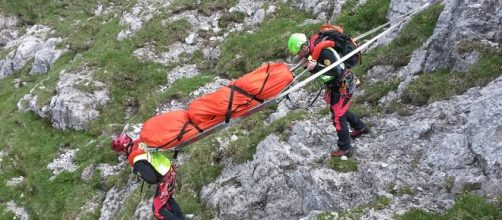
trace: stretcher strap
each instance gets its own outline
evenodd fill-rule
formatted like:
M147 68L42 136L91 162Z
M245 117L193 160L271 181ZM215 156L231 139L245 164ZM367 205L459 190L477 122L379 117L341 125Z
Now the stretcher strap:
M186 132L188 125L192 125L199 133L202 133L205 132L190 120L185 123L177 136L173 139L169 141L165 144L164 144L160 146L155 148L162 148L169 145L170 144L175 141L181 141L181 140Z
M229 87L231 91L230 92L229 102L225 116L225 122L228 123L231 117L234 95L235 91L236 91L248 97L261 103L265 102L264 101L263 99L258 98L254 95L252 95L247 92L241 88L240 88L235 85L230 85L226 87ZM248 104L246 104L242 105L240 105L232 111L236 111L242 106L246 105Z

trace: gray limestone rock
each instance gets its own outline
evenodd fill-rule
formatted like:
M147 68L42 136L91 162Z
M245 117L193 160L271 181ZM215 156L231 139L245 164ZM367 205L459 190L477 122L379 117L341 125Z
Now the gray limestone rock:
M46 110L54 127L60 129L73 128L71 129L80 130L85 129L88 122L99 116L99 109L106 104L109 98L108 95L108 91L104 83L92 79L92 71L85 68L77 72L66 73L62 72L56 88L56 96L53 96Z
M14 16L5 16L1 14L0 15L0 48L5 46L8 42L17 38L18 32L17 30L18 18Z
M474 51L467 50L467 54L461 54L460 49L470 42L481 42L486 41L494 44L498 44L502 43L502 30L500 27L502 24L502 2L493 0L485 1L445 0L445 8L438 20L434 33L424 48L429 52L423 69L428 72L440 69L453 67L457 71L466 71L470 65L476 62L479 57Z
M257 146L256 153L252 161L236 165L226 164L221 176L203 188L200 196L212 207L218 207L218 218L227 219L252 219L265 218L278 219L309 218L320 211L340 211L366 204L380 196L391 197L391 204L380 210L368 209L363 212L363 219L390 219L396 214L402 214L412 207L422 208L431 211L442 211L452 206L455 195L467 184L479 185L478 193L493 197L502 192L498 186L502 184L501 169L502 136L500 132L502 108L502 100L498 98L502 93L502 78L499 78L484 88L474 88L462 95L453 97L449 100L433 103L417 111L414 115L402 118L395 115L385 115L364 119L373 125L373 133L356 140L353 158L358 162L358 172L340 173L327 167L326 160L330 151L336 148L336 135L329 116L317 120L296 122L291 129L288 141L283 143L275 134L270 135ZM452 177L456 177L450 189L445 188L445 182Z
M56 48L56 44L63 40L60 38L48 38L52 31L50 28L42 25L35 25L27 30L27 33L20 37L7 42L5 48L12 51L0 62L0 79L12 74L23 67L32 60L34 60L30 73L34 74L41 73L47 73L50 68L64 51Z
M107 192L101 208L99 220L103 220L112 219L116 214L120 213L121 209L123 205L127 199L131 194L140 184L133 181L129 180L125 187L122 188L114 187Z

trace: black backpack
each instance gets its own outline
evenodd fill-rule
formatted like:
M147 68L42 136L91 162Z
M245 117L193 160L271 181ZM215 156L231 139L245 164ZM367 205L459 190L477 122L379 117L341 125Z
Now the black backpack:
M348 54L354 50L358 47L354 40L349 36L343 33L339 32L335 30L324 30L326 31L321 31L317 34L313 35L310 40L314 47L314 50L319 49L315 47L322 42L326 41L326 40L335 42L335 46L333 49L339 53L342 57ZM361 53L359 52L347 59L344 63L348 69L349 68L361 63ZM319 50L325 49L320 47ZM314 57L312 58L316 59L319 57Z

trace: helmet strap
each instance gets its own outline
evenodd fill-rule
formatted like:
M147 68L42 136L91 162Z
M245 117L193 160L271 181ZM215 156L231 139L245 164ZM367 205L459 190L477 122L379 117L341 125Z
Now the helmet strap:
M133 143L132 139L127 145L125 149L125 152L127 156L129 156L132 150Z

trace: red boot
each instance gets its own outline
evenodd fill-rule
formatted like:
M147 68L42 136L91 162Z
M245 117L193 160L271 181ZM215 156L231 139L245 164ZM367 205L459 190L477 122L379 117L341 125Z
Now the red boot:
M348 155L350 153L350 149L346 150L341 150L339 147L338 149L332 152L331 153L331 157L340 157Z
M352 138L356 138L362 135L362 134L366 134L370 133L370 129L367 127L365 127L359 130L353 130L350 134L350 135Z

